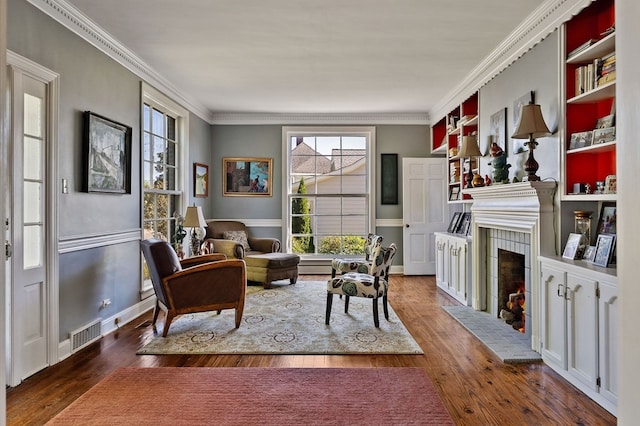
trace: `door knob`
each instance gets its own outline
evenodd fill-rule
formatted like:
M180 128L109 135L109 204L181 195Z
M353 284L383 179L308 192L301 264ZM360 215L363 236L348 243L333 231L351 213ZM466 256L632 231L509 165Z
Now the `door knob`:
M408 228L411 226L408 224L405 225L407 229Z

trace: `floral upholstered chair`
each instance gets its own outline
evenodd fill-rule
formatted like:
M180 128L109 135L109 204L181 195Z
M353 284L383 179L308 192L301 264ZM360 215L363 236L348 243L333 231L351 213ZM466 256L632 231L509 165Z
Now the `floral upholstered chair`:
M378 304L378 299L382 297L385 319L389 319L387 299L389 270L394 256L397 250L396 245L392 244L387 248L383 248L379 244L373 254L372 262L369 269L368 273L354 272L349 272L337 277L332 277L327 284L327 299L325 324L329 325L332 303L334 294L345 295L345 313L348 313L349 297L360 297L371 298L373 302L373 314L375 327L379 327Z
M354 272L368 273L370 268L372 256L377 247L381 246L383 239L381 236L369 233L365 242L364 250L365 254L365 259L345 258L336 258L332 259L332 278L334 278L338 272L341 273Z

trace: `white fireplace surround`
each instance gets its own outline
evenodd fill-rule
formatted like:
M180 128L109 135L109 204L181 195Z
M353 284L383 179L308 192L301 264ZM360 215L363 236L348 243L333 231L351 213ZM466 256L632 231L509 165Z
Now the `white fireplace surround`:
M487 258L491 256L487 251L487 240L489 236L489 229L500 230L528 234L530 269L528 288L527 310L529 314L527 321L527 335L531 330L531 349L540 353L540 305L540 269L538 259L540 255L550 256L556 254L556 225L554 215L554 198L557 186L556 182L520 182L522 183L502 184L463 190L474 198L471 206L473 243L472 248L472 307L477 310L487 310L487 288L491 288L491 279L488 275Z

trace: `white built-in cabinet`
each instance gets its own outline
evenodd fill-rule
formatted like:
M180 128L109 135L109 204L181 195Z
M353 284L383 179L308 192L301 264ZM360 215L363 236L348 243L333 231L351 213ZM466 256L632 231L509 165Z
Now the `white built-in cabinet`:
M436 258L436 284L438 286L457 300L466 305L470 305L471 285L471 241L470 237L447 233L435 232Z
M596 267L581 261L541 257L541 289L542 301L541 306L542 320L541 351L544 362L612 413L616 415L617 395L616 351L618 342L617 335L617 326L619 303L617 296L617 278L614 270Z

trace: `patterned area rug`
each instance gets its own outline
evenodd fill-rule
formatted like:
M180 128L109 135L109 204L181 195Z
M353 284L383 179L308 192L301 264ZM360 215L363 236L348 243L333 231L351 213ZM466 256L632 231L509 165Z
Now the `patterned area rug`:
M273 282L271 289L266 290L259 286L249 286L241 326L236 330L234 326L234 310L225 310L219 315L215 312L182 315L173 321L166 338L157 333L153 339L139 350L137 354L359 354L423 354L422 350L389 305L389 321L384 319L381 299L379 303L380 326L377 330L373 325L372 301L364 298L350 298L349 314L344 314L344 300L334 296L330 325L325 325L326 295L326 281L302 281L290 286L287 281ZM159 332L162 328L163 314L161 312L157 327Z
M441 426L454 424L436 389L421 368L195 368L164 367L160 368L121 368L92 388L51 420L47 425L172 425L279 425L436 425ZM363 386L371 391L363 393Z

